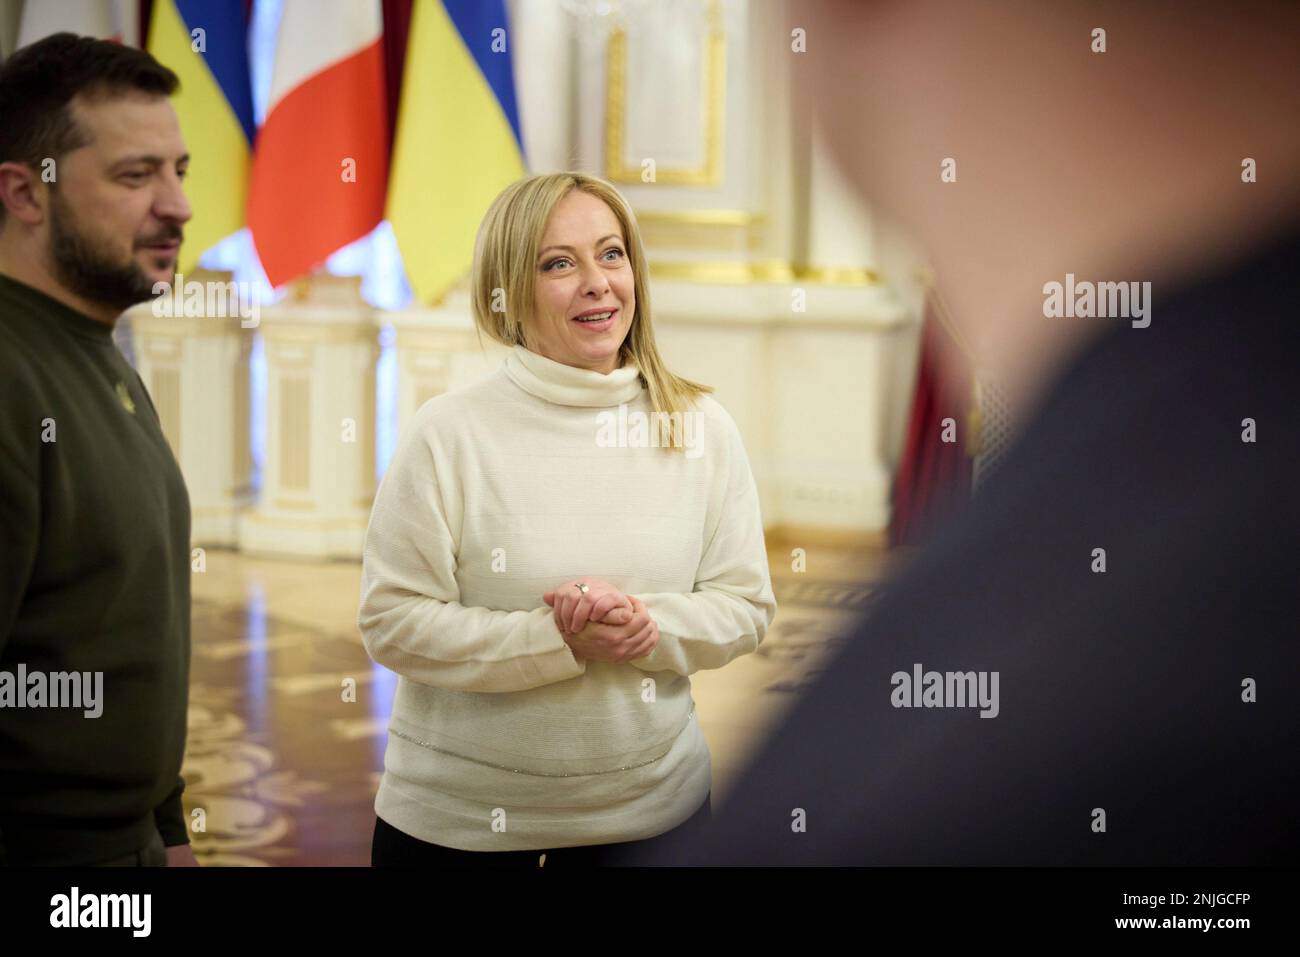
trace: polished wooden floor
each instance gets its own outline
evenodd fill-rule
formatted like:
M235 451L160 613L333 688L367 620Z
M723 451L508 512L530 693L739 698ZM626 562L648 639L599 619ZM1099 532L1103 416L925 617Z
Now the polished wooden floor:
M395 676L367 659L355 622L361 567L353 563L310 563L248 558L235 552L207 550L205 571L194 575L192 688L184 775L195 850L201 864L232 866L367 865L374 820L373 801L381 770ZM895 558L874 550L805 545L806 570L792 571L792 544L769 540L769 557L779 610L769 635L757 653L692 677L693 695L714 763L714 807L721 803L756 743L806 684Z

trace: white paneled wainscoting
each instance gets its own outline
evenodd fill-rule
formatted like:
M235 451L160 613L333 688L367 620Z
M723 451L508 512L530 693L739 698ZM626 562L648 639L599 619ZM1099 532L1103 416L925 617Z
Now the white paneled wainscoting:
M356 280L321 274L301 283L281 302L263 307L255 329L231 316L159 317L144 305L128 313L133 352L191 492L194 545L231 546L253 554L358 559L372 497L394 439L422 403L495 371L507 350L476 333L465 293L453 291L440 306L381 313L361 300ZM890 517L890 488L910 403L918 339L916 317L882 284L838 284L811 277L740 283L652 277L653 315L660 352L673 372L711 386L741 430L760 491L768 532L790 540L872 544L881 542ZM389 323L390 356L381 361L381 330Z

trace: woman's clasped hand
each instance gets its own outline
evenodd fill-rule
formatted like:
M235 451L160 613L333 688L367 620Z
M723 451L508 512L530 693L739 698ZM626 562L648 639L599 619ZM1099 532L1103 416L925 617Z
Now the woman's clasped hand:
M562 636L576 657L613 663L621 663L638 659L650 654L659 640L658 627L644 604L634 596L627 595L607 582L594 578L582 578L564 584L543 595L544 602L553 608L556 624Z

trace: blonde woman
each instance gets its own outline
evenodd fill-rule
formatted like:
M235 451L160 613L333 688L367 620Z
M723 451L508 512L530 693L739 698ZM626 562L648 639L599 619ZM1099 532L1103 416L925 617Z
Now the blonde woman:
M403 436L376 497L366 539L359 623L370 657L399 675L381 785L371 862L384 865L609 863L616 853L695 831L710 818L711 759L694 712L690 674L723 665L759 646L775 612L756 487L736 425L708 389L667 370L655 346L643 249L632 212L610 184L581 173L533 176L510 185L489 208L476 240L472 305L479 330L511 348L500 370L475 385L432 399L421 408Z

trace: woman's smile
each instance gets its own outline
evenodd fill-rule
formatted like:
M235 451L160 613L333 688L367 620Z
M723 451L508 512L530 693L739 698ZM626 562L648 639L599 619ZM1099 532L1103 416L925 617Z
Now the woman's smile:
M571 320L588 332L599 333L607 331L612 328L618 319L619 311L618 307L589 310L575 317Z

